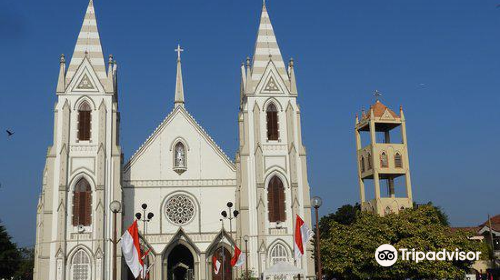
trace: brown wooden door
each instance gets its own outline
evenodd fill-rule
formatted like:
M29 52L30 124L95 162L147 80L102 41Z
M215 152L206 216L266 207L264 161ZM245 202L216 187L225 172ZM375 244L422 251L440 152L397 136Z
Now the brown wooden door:
M224 250L224 254L221 249L222 248L217 248L216 252L213 255L221 262L221 266L218 274L215 274L215 271L213 263L212 266L212 280L231 280L232 278L232 273L231 260L232 256L230 252L225 247ZM222 276L224 273L224 277Z

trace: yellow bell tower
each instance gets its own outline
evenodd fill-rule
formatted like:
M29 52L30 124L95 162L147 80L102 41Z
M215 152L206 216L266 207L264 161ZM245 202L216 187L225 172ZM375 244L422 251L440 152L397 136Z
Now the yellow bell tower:
M378 100L372 105L367 114L364 110L360 119L356 114L356 122L355 129L357 150L358 176L360 188L360 192L361 206L363 211L370 211L382 216L392 213L399 213L400 210L407 208L412 208L413 204L407 143L405 118L401 106L399 115L384 105ZM365 184L369 182L373 182L374 188L374 195L373 199L367 200L365 193ZM381 196L381 187L384 183L387 188L387 193ZM369 140L367 145L363 146L362 140L366 135ZM400 129L400 139L394 139L399 137L395 132ZM392 136L395 141L390 141ZM377 91L376 96L380 95Z

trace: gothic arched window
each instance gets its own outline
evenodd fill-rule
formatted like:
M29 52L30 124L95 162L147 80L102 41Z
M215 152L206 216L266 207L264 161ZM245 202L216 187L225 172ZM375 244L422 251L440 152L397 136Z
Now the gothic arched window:
M186 160L186 150L184 144L180 142L179 142L175 145L174 150L174 168L179 169L184 169L187 167Z
M90 140L91 130L91 108L87 101L83 101L80 105L78 109L78 140L82 141L86 141Z
M284 186L281 180L277 176L273 176L269 182L268 189L268 200L269 222L282 222L286 220L285 201L285 191Z
M394 157L395 167L398 168L402 168L403 166L402 157L400 153L396 153Z
M360 161L360 166L362 174L364 171L365 173L365 161L364 156L361 156Z
M382 152L380 155L380 164L382 168L387 168L388 166L388 158L386 152Z
M270 140L278 140L279 138L278 116L278 111L274 103L270 103L266 110L267 122L267 139Z
M80 249L75 254L72 260L71 267L71 279L74 280L90 280L91 278L91 266L90 259L88 255L84 250Z
M73 226L83 225L86 226L91 226L92 208L92 193L90 185L86 179L82 177L77 183L74 190L73 197L73 214L72 221Z
M289 262L288 251L286 248L283 244L278 243L272 247L270 255L271 266L279 262Z

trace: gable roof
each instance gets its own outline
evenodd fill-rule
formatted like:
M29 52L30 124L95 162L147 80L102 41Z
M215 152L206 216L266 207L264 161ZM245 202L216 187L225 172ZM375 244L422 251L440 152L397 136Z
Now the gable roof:
M140 147L136 151L130 158L124 166L124 170L128 170L133 162L137 159L148 146L156 137L160 132L174 117L177 113L181 113L185 115L185 116L215 150L228 165L232 170L236 170L236 167L233 161L226 155L222 149L194 118L183 106L175 106L174 108L157 127L154 131Z
M491 228L495 231L496 231L500 232L500 214L497 215L490 218L491 220ZM481 228L485 226L489 228L489 221L487 220L479 226L481 227Z

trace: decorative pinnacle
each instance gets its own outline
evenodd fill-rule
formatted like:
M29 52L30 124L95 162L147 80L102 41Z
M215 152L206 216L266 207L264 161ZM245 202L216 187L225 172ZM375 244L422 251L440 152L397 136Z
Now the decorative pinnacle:
M290 67L293 67L294 65L294 59L292 58L290 58L289 63Z
M382 95L378 90L375 90L374 95L375 96L377 101L379 101L379 100Z
M113 57L112 53L111 55L110 53L108 61L109 64L113 64L113 59L114 61Z
M66 62L65 59L65 55L63 54L61 54L60 59L60 63L65 63Z
M250 65L250 57L247 56L246 61L246 66L249 67Z

